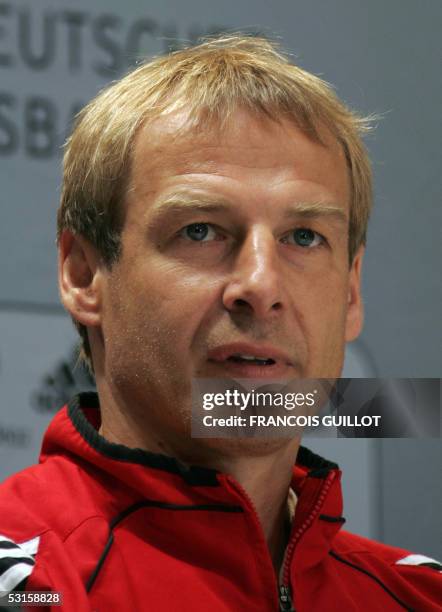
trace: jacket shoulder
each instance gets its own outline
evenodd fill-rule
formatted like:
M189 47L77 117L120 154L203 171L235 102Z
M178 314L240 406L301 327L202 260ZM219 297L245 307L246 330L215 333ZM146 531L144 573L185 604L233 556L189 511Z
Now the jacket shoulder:
M430 567L438 571L442 571L442 564L438 561L421 554L415 554L406 549L385 544L381 542L345 531L341 531L334 540L334 550L346 556L357 555L361 555L374 556L389 565L406 566L419 566Z
M44 531L48 527L45 518L50 503L48 493L48 485L52 476L45 466L37 465L27 468L6 479L0 486L0 533L7 533L10 538L15 541L26 540Z
M15 590L60 590L60 585L76 594L81 593L85 596L84 587L91 564L104 545L108 536L108 523L103 502L96 481L78 466L60 456L22 471L4 481L0 486L0 592L9 593ZM78 557L78 550L82 550L82 555Z
M49 530L53 530L63 539L80 523L91 517L105 514L105 505L103 501L103 489L97 477L64 456L50 458L43 463L29 467L6 479L0 486L0 533L6 531L11 538L18 541L28 539Z
M407 601L411 603L413 609L424 609L430 611L442 610L442 564L437 560L422 554L417 554L405 549L389 545L344 531L335 538L330 555L341 568L345 568L350 572L359 572L370 578L385 590L396 593L399 601Z

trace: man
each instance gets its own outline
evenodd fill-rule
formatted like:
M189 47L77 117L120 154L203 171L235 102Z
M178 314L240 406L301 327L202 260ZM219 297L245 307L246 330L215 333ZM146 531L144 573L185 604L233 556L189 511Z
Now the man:
M197 439L191 437L191 380L229 377L262 379L333 378L341 374L345 342L356 338L362 327L361 266L371 199L369 160L359 138L368 123L348 110L321 80L289 64L268 41L235 36L216 39L147 63L104 91L82 111L66 148L62 199L58 217L60 295L82 336L84 357L94 372L99 396L82 395L58 413L45 436L40 463L4 483L1 493L0 590L10 593L39 590L61 592L65 610L362 610L437 610L438 569L435 561L343 532L339 468L300 447L300 438Z

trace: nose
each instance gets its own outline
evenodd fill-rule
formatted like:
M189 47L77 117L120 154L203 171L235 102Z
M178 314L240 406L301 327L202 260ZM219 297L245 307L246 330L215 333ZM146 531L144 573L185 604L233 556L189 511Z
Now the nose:
M224 291L223 298L224 307L231 312L253 314L256 318L264 319L272 315L283 307L282 291L280 269L280 263L277 250L277 244L273 235L268 229L260 227L251 230L239 248L229 279Z

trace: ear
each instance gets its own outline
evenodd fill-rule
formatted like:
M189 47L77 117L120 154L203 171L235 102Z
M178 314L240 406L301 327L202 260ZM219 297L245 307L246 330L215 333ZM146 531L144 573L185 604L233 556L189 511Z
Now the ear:
M69 230L64 230L60 238L59 245L58 277L61 299L65 307L78 322L86 326L98 326L101 322L101 305L102 271L100 264L100 259L96 250L84 237L72 234Z
M361 246L354 258L351 266L349 275L348 298L345 331L345 338L346 342L350 342L356 339L362 330L364 317L364 309L361 294L361 270L364 251L364 247Z

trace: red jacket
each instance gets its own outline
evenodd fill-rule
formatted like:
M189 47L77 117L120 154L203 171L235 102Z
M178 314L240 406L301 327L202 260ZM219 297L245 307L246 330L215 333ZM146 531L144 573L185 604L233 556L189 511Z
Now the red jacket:
M278 585L269 552L255 510L243 489L229 476L207 468L187 467L174 459L110 443L98 435L99 411L96 394L83 394L56 415L45 436L39 464L11 477L0 488L0 591L50 590L63 592L63 610L75 612L89 611L218 612L275 612L280 609L290 609L289 594L297 612L389 611L412 610L420 612L441 610L441 567L430 559L344 532L339 468L301 447L291 483L299 498L284 561L282 585Z

